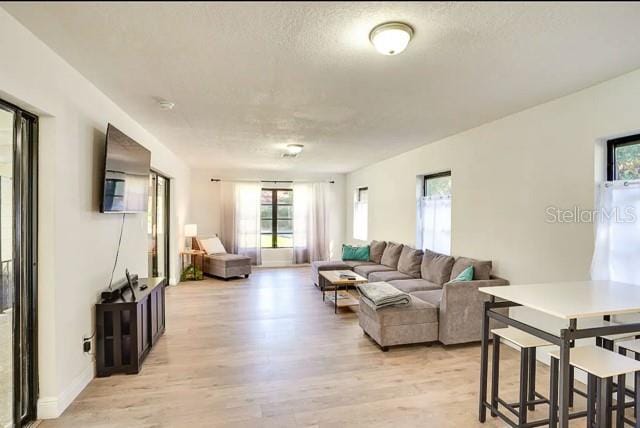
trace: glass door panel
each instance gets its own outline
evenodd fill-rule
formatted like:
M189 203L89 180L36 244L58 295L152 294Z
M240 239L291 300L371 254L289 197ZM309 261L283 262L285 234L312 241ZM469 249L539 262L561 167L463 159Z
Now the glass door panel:
M21 427L35 418L35 404L37 399L35 342L36 338L35 312L36 290L36 261L37 249L35 212L37 208L36 166L37 162L37 118L0 100L0 427Z
M164 177L159 175L157 176L156 225L157 259L156 263L157 271L155 276L164 277L168 277L168 239L167 228L168 222L166 206L167 207L168 180Z
M150 174L150 186L148 212L149 263L149 276L169 278L169 259L168 255L169 249L169 180L165 177L153 171Z
M14 356L13 319L15 314L14 305L14 299L15 291L12 265L13 261L13 231L14 227L13 204L13 170L15 119L15 113L0 108L0 427L13 426L14 389L13 360Z

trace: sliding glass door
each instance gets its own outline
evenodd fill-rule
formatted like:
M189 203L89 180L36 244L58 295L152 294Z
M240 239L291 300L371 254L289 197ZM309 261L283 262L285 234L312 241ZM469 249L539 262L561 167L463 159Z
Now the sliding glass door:
M0 101L0 427L22 426L35 418L35 407L37 396L36 333L36 215L37 192L35 179L37 143L37 118L7 103Z
M150 177L150 189L149 194L148 217L149 255L149 276L169 278L169 179L151 170Z

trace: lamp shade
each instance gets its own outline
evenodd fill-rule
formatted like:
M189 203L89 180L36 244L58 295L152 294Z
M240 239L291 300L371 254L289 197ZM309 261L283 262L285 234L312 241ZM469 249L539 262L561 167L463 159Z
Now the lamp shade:
M197 224L185 224L184 229L184 231L185 237L196 237L197 235Z

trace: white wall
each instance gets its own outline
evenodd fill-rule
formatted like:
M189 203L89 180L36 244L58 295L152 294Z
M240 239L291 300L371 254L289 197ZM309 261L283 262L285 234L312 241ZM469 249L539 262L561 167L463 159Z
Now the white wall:
M369 238L415 244L416 226L416 175L452 170L452 254L493 260L495 273L508 279L515 284L588 279L594 243L594 228L592 224L546 223L545 211L546 207L594 209L595 184L604 178L605 160L602 142L612 137L637 133L640 128L640 70L576 93L481 126L369 166L348 175L345 193L347 212L345 240L352 241L352 200L354 190L360 186L369 186ZM511 312L516 317L556 331L563 323L533 311L518 309Z
M190 196L191 204L188 223L196 223L198 227L198 235L202 237L211 236L220 233L221 221L220 183L211 181L212 178L247 180L275 180L286 181L291 180L318 181L333 180L329 197L329 222L331 243L330 248L332 258L340 258L342 241L345 234L344 217L345 213L344 200L344 192L345 176L341 174L297 174L284 172L264 171L225 171L193 170L191 177ZM266 265L275 266L281 266L285 256L282 252L276 252L272 254L266 254Z
M373 239L389 239L411 244L415 243L416 215L415 181L417 175L452 170L452 254L494 260L496 273L508 278L514 284L553 280L576 280L588 278L594 240L593 226L589 224L550 224L545 221L545 209L549 207L594 209L594 182L601 177L602 159L599 143L608 137L637 132L640 127L640 70L613 80L450 137L364 168L348 175L346 189L347 222L347 240L352 238L352 194L357 186L369 186L369 237ZM601 164L596 177L596 156Z
M40 116L39 148L39 324L39 364L40 398L38 402L39 418L57 417L94 376L93 357L82 352L82 338L94 333L94 307L100 292L107 287L114 259L121 219L120 215L98 213L101 189L100 179L106 127L109 121L152 151L152 167L171 178L172 209L171 214L171 249L172 283L179 277L177 253L183 241L181 235L188 208L190 171L186 165L95 87L2 9L0 9L0 49L3 59L0 68L0 97ZM114 277L123 277L125 267L144 276L148 273L146 214L127 215L120 259Z

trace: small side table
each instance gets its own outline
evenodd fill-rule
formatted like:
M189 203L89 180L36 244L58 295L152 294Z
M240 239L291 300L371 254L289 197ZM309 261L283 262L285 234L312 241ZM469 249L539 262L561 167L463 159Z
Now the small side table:
M203 278L204 251L200 250L186 249L180 252L181 258L181 266L182 268L181 281L196 280L202 280ZM185 259L189 259L189 263L185 268Z

